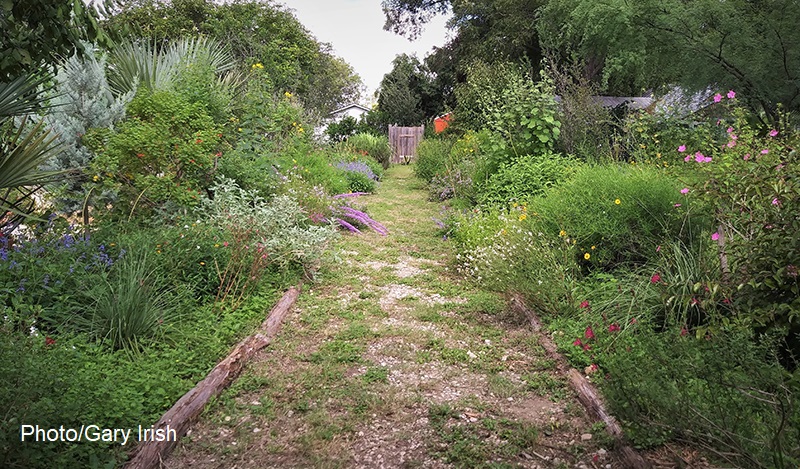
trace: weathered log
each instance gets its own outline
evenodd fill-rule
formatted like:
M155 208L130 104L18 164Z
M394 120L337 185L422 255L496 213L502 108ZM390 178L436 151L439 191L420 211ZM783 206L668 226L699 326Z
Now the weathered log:
M249 359L272 342L279 330L283 320L297 299L301 290L300 285L289 289L273 307L258 331L237 344L229 355L210 371L208 375L174 404L152 428L150 435L159 435L158 430L164 431L160 434L168 437L158 441L154 437L140 442L131 455L131 460L125 465L129 469L148 469L160 466L162 462L175 447L179 439L185 435L190 426L201 413L206 404L228 387L239 374Z
M569 366L568 361L557 351L557 346L550 336L542 333L541 322L536 314L526 306L524 300L518 295L513 295L510 302L513 308L527 317L532 327L539 337L539 344L544 348L548 355L556 364L556 368L568 377L572 389L576 392L578 399L593 419L601 421L605 424L606 431L615 441L617 450L622 463L628 468L637 469L651 469L651 464L639 455L633 448L629 446L625 438L621 427L615 418L607 410L594 385L590 382L577 370Z

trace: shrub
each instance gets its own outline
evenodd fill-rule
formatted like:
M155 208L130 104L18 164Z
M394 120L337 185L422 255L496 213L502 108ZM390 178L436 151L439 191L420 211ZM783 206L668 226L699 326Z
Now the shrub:
M693 205L681 196L680 185L675 179L656 169L629 165L608 165L604 166L586 166L579 169L571 180L548 191L545 196L532 200L529 207L531 230L542 230L550 236L560 234L562 238L570 238L575 246L579 263L586 269L610 269L625 263L642 263L656 254L656 248L665 237L688 240L698 233L688 230L702 225L699 219L692 223L684 223L682 210ZM678 202L684 203L687 207L675 207Z
M118 198L113 201L113 211L118 217L133 214L151 214L155 209L164 207L168 204L184 207L196 205L200 197L212 182L221 133L201 104L190 104L177 94L163 91L137 96L131 103L128 109L130 117L113 132L92 165L93 179L101 190L116 192Z
M376 184L377 177L372 171L370 167L364 163L357 161L351 162L340 162L336 164L336 167L343 170L348 181L350 191L355 192L374 192Z
M510 163L502 164L498 172L492 174L480 190L478 197L478 202L484 205L494 205L500 207L506 207L513 202L520 202L544 193L546 189L567 180L576 170L579 166L579 162L571 158L551 153L536 156L527 155L519 158Z
M414 174L427 182L431 182L436 175L441 175L445 172L453 145L452 141L446 139L436 138L422 140L417 147L417 157L414 166Z
M387 137L383 136L377 136L366 133L358 133L348 138L343 144L342 148L353 153L360 154L371 157L377 161L386 169L390 166L392 153Z
M277 172L278 178L284 183L279 192L284 193L294 185L303 186L316 186L323 187L329 196L349 191L349 183L345 177L344 172L334 166L333 155L330 155L323 150L311 148L308 144L291 146L272 158L273 170Z

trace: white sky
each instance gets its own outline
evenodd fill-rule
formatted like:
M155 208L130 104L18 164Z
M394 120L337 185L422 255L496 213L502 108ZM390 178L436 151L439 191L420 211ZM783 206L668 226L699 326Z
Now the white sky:
M277 0L294 11L297 18L319 41L331 44L335 54L350 64L362 79L368 91L364 99L369 100L377 89L384 75L392 69L391 61L400 53L415 54L421 61L434 46L442 46L446 43L447 33L445 25L447 18L438 16L425 26L425 30L421 37L412 42L399 35L383 30L385 20L381 5L381 0Z

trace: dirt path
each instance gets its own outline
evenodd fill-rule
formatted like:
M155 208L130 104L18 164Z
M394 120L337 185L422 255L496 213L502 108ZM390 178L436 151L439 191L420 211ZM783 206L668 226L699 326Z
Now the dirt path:
M523 319L508 312L501 297L461 283L447 267L451 247L438 236L432 217L439 216L440 205L426 201L426 193L407 165L392 168L377 194L362 199L372 216L386 225L392 234L385 238L371 232L358 236L343 236L338 242L339 261L324 268L318 284L304 291L274 345L262 353L223 397L213 404L166 463L167 467L231 468L312 467L328 468L501 467L614 467L602 428L593 428L562 377L556 374Z

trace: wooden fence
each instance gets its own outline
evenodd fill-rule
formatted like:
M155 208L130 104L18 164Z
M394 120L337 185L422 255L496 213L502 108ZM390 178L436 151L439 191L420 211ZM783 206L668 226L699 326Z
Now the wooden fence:
M414 127L409 127L389 126L388 132L388 136L392 151L392 163L407 163L416 156L418 143L422 140L424 132L424 126Z

